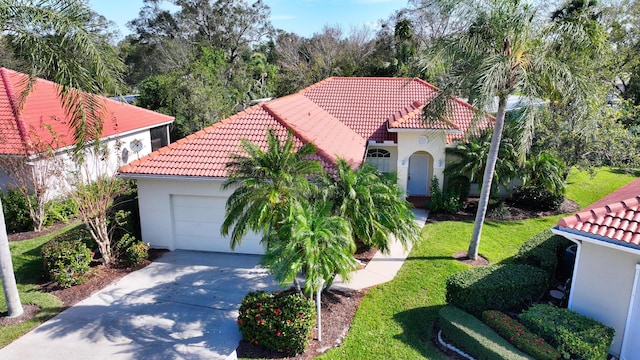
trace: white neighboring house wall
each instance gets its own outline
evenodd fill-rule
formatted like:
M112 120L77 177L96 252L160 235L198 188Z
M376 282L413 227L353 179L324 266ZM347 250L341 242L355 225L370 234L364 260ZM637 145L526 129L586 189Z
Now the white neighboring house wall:
M100 174L105 174L114 175L119 167L144 156L152 152L150 129L146 128L133 131L101 139L103 147L108 150L103 154L107 155L106 162L101 160L99 162L92 154L86 155L84 168L88 169L89 178L93 180ZM61 177L51 177L49 183L49 188L46 195L48 200L63 196L69 192L72 188L78 166L72 158L69 152L73 150L71 146L56 150L56 158L62 165ZM0 172L0 187L4 192L8 185L15 185L7 174ZM34 166L37 166L36 162L47 161L52 161L45 159L34 160ZM137 152L132 150L132 144L138 142L141 144L133 147Z
M554 233L565 237L577 243L579 248L576 257L568 309L592 318L614 329L615 336L609 351L613 356L620 357L625 328L627 321L637 321L637 319L627 319L632 291L634 283L636 264L640 263L640 250L635 250L603 241L556 229L551 229Z
M154 248L162 248L172 250L180 249L208 251L231 252L229 237L222 237L219 226L224 217L226 200L233 193L233 189L222 190L222 185L225 179L215 178L208 178L188 179L145 176L133 176L138 185L138 198L140 209L140 218L143 241L150 244ZM249 232L234 251L239 253L264 254L264 248L260 243L261 235ZM194 206L183 206L184 201L193 201ZM186 226L184 220L190 221ZM192 234L192 239L187 238Z

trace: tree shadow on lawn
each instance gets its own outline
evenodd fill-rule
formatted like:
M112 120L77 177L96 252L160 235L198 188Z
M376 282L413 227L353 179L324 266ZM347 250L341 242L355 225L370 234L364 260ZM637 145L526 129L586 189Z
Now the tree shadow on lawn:
M434 345L433 338L438 335L434 333L434 327L435 323L439 317L438 312L445 305L436 305L432 306L416 308L394 314L394 320L400 324L403 329L403 333L393 337L403 342L417 351L425 358L431 358L435 352L440 352Z
M72 353L81 358L88 358L95 354L133 358L174 358L207 359L228 356L235 350L241 338L236 322L238 307L248 291L261 289L274 290L278 288L264 269L254 268L257 258L251 263L244 263L238 256L215 254L219 257L230 257L225 262L229 266L197 263L182 266L176 270L172 265L163 263L162 258L142 271L147 271L146 277L134 272L128 284L141 284L133 287L112 286L65 311L33 332L38 344L32 343L27 345L47 344L42 351L42 358L51 351ZM179 275L173 277L161 275L171 269Z
M23 285L32 284L41 284L47 280L43 259L41 253L43 245L37 247L27 251L22 254L17 256L18 259L13 261L14 263L14 272L16 276L16 282Z

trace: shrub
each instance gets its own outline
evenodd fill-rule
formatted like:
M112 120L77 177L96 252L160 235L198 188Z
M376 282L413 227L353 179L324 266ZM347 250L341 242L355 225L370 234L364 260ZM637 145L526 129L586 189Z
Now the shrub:
M294 355L304 352L310 340L315 321L315 314L314 301L305 299L301 294L291 292L275 293L268 293L263 291L249 292L243 300L239 310L237 322L244 339L256 345L261 345L267 348L290 355Z
M447 185L447 190L453 193L459 195L460 201L465 202L468 200L470 191L470 181L467 176L459 175L449 177Z
M440 319L439 324L441 329L447 340L451 342L469 354L478 359L500 360L504 359L521 360L529 359L531 358L523 354L489 327L473 316L454 306L445 306L439 311Z
M0 196L2 203L6 226L8 233L13 233L33 230L33 221L30 216L29 209L27 202L23 195L17 188L9 187L5 193L0 190Z
M436 212L441 212L456 213L465 207L467 198L462 196L462 192L458 187L448 188L443 192L440 188L438 178L434 176L432 179L430 190L431 198L426 205L429 210Z
M567 246L571 245L571 241L559 235L554 235L550 230L546 230L532 237L523 244L514 258L516 262L538 267L546 271L550 276L550 280L556 274L558 265L558 260Z
M509 210L502 199L498 198L499 199L490 199L487 210L487 217L494 219L504 219L508 218L510 214Z
M522 313L521 318L525 325L554 345L567 357L582 359L606 359L608 350L613 340L614 330L590 318L581 315L567 309L544 304L537 304Z
M512 203L520 207L541 211L558 211L564 200L564 195L560 194L556 194L544 188L532 187L518 187L512 192L511 199Z
M489 310L482 313L482 320L489 326L518 349L534 357L539 360L554 360L559 359L561 355L557 350L547 343L539 336L531 332L522 324L501 312L493 310Z
M533 266L516 264L507 264L505 265L494 265L476 268L450 275L446 281L446 298L448 303L456 306L476 316L480 317L484 310L503 310L538 299L546 290L548 279L546 272Z
M85 275L89 270L89 266L92 259L92 252L86 244L88 234L81 229L73 230L54 238L42 246L42 252L45 268L51 280L56 281L60 287L67 288L82 283L86 280Z
M137 240L132 236L126 233L120 241L120 243L125 242L129 244L126 247L124 261L129 266L138 266L142 264L148 257L149 246L143 242Z
M45 220L45 225L51 225L58 222L67 223L73 218L77 217L77 207L75 203L72 199L68 198L62 198L49 201L45 206L46 219Z
M119 238L126 234L130 234L136 238L141 240L141 231L138 201L137 187L135 182L128 182L126 185L126 189L122 194L118 194L114 200L113 205L109 212L108 219L110 225L114 226L114 237Z

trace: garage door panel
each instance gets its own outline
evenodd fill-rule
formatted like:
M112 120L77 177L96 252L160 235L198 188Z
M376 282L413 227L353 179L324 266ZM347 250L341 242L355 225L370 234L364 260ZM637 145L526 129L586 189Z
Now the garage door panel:
M187 222L181 222L175 221L175 230L176 234L215 238L216 237L220 237L219 230L220 232L220 224L209 223Z
M220 233L220 228L224 220L224 210L227 198L221 197L172 195L171 199L173 216L174 248L178 249L208 251L231 252L229 238L223 237ZM235 252L258 254L264 253L263 247L259 244L260 238L257 234L247 234L240 247L236 247Z

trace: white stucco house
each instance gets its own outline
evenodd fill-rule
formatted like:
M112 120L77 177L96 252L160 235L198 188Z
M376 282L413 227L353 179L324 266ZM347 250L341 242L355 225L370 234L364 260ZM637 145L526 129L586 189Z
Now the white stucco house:
M614 329L615 337L609 352L621 360L634 360L639 358L640 350L640 178L574 215L561 219L552 230L556 234L563 236L577 244L576 259L573 272L568 307L569 309L594 319Z
M73 145L73 132L69 126L69 119L64 109L62 100L59 94L59 86L52 82L42 79L36 79L31 92L21 104L21 95L27 83L27 75L0 67L0 160L12 159L26 162L34 172L48 182L46 198L53 198L70 190L70 174L79 169L68 154ZM103 106L103 126L101 140L104 149L99 152L100 160L87 158L85 162L87 166L86 171L92 179L98 174L115 174L118 167L143 157L151 152L169 144L169 125L174 121L173 117L103 97L98 97ZM11 170L0 169L0 189L4 190L10 185L20 185ZM39 156L44 150L53 152L55 156Z
M438 89L419 79L393 78L344 78L332 77L304 89L297 93L255 105L241 112L120 168L120 176L137 180L143 240L158 248L230 252L229 240L220 235L220 226L224 217L226 200L232 191L220 190L227 176L226 165L232 153L237 153L241 138L266 147L266 129L274 129L282 139L290 131L298 144L310 142L316 146L318 156L325 166L332 166L338 157L345 158L354 168L365 161L372 163L382 172L396 172L399 187L412 196L428 196L431 180L435 175L443 185L443 172L445 165L445 148L452 145L469 131L478 111L459 99L451 99L450 106L453 111L450 119L425 125L422 115L424 106L436 96ZM237 252L263 254L258 235L252 235L244 239ZM493 118L482 113L480 126L491 126Z

